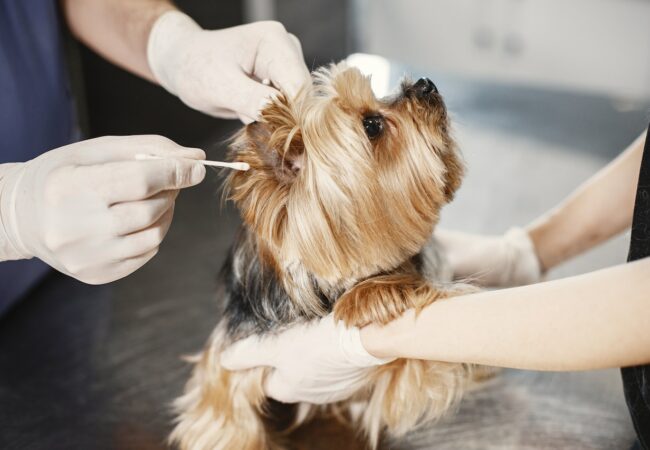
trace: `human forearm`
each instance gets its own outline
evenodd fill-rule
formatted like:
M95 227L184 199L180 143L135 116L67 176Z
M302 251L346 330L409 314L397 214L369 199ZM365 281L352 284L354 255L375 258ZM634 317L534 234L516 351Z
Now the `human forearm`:
M482 364L536 370L582 370L633 365L650 362L650 330L648 326L650 281L650 258L638 262L565 279L518 288L481 293L439 301L427 307L416 317L412 311L384 327L371 325L361 330L362 343L370 353L378 357L402 357Z
M62 0L62 6L66 20L73 34L80 40L110 61L142 77L154 81L154 77L147 62L147 44L150 31L155 21L162 13L176 8L168 0Z
M543 270L547 270L599 244L623 231L631 225L639 167L642 158L645 132L643 133L617 158L584 183L557 207L528 226L527 230L533 242Z

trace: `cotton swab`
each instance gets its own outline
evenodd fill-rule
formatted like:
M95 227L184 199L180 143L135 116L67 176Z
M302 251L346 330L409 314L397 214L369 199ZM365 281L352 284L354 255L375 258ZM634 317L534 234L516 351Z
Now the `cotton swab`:
M227 162L204 160L192 160L207 166L220 167L233 169L235 170L246 171L250 169L249 164L244 162ZM149 154L139 153L134 156L136 160L154 160L163 159L163 156Z
M244 171L248 171L250 168L249 164L244 162L223 162L219 161L201 160L195 160L198 162L206 166L221 167L228 168L236 170Z

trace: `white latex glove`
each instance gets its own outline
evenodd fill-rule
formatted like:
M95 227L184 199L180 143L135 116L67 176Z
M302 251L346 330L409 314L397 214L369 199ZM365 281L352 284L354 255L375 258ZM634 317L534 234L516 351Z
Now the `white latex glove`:
M274 335L250 337L235 343L222 354L221 363L227 370L241 370L261 366L266 366L275 368L265 380L265 391L268 397L285 403L304 402L321 404L339 401L348 398L366 382L369 368L389 362L394 359L379 359L368 353L362 345L358 327L346 328L341 321L335 325L332 314L320 320L294 326Z
M522 228L513 228L501 236L487 236L440 229L435 231L435 237L442 246L448 260L452 267L455 279L467 279L485 286L503 287L524 285L540 281L542 276L540 264L535 251L534 245L527 233Z
M259 22L213 31L204 30L188 16L178 11L167 11L156 20L149 35L147 54L149 65L157 81L167 90L178 97L189 106L210 115L225 118L239 118L246 123L257 120L260 111L269 98L278 94L278 89L290 97L294 96L302 85L312 81L305 65L299 40L277 22ZM275 88L261 83L262 79L270 81Z
M104 137L80 142L50 151L26 163L0 165L0 260L38 257L55 269L87 283L98 284L119 279L135 271L154 256L171 223L175 201L179 189L197 184L203 180L205 173L204 165L191 161L206 158L202 150L182 147L161 136L129 136L125 137ZM133 159L136 152L166 156L162 159L140 161Z

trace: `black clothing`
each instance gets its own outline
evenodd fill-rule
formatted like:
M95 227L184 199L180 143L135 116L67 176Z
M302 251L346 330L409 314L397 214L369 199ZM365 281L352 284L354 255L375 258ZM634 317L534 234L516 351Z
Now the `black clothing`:
M639 441L640 448L650 450L650 364L640 366L624 368L621 370L625 395L627 403ZM650 128L649 128L645 144L644 152L640 169L634 211L628 262L634 261L650 256ZM650 314L648 318L650 324Z

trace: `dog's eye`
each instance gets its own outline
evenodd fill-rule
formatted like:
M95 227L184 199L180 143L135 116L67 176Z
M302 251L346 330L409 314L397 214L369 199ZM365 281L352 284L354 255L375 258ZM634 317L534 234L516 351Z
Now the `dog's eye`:
M379 136L383 130L383 121L381 116L368 116L363 119L363 124L368 138L373 139Z

